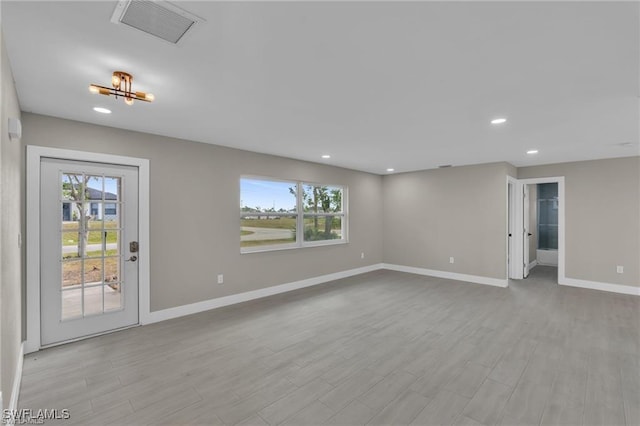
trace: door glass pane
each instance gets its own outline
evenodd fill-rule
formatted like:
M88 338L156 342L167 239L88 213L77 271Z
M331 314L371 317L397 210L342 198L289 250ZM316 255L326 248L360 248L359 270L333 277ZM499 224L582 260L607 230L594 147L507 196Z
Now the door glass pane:
M42 317L43 341L50 342L62 341L61 337L73 334L73 328L89 326L96 329L109 328L112 321L131 322L132 315L124 311L123 276L123 255L128 253L128 243L124 254L120 241L125 236L123 227L124 207L123 190L126 176L131 178L132 185L126 188L128 197L137 198L137 190L134 184L137 180L136 172L132 169L120 172L120 168L68 161L42 160L41 165L41 176L40 181L43 197L43 204L41 220L45 242L41 256L44 280L41 288L46 296L43 300ZM112 314L100 325L101 320L95 317L85 322L82 318L102 315L106 311L123 311L116 315ZM132 221L127 240L135 240L137 225ZM61 320L73 320L62 326L57 325L47 330L44 324L55 324ZM132 285L137 286L136 276L131 275ZM134 202L131 213L134 218L137 207ZM56 257L53 252L57 246L60 253ZM104 171L112 175L105 177Z
M63 230L61 234L61 248L62 258L65 259L78 258L78 248L77 244L78 240L78 230L66 231L66 227L63 227Z
M104 207L104 225L106 229L113 229L118 228L119 220L119 213L121 206L119 203L115 203L105 202Z
M89 221L89 229L98 229L102 228L103 206L102 202L91 201L88 203L89 207L88 209L90 218Z
M74 286L82 286L82 260L73 261L66 261L62 262L62 287L64 288Z
M74 200L78 201L82 200L82 193L81 189L84 181L83 174L63 173L61 178L62 182L61 193L61 200Z
M105 201L113 200L114 201L120 201L121 199L120 193L122 192L120 188L122 184L122 179L118 177L109 176L105 176L104 181L104 197Z
M105 255L105 232L101 230L96 230L92 231L89 231L88 238L87 250L86 251L87 257L101 257Z
M121 200L120 199L121 188L120 190L121 183L121 178L117 177L108 177L108 176L104 178L104 186L105 198L104 196L105 201L112 200L117 201Z
M87 316L91 315L100 314L103 312L103 294L102 287L100 284L99 286L85 287L84 292L84 315Z
M112 283L120 281L120 267L121 257L117 256L118 257L108 257L104 259L105 275L104 274L105 279L105 283Z
M86 176L86 199L92 201L103 201L104 182L104 178L101 176Z
M84 285L98 284L103 282L103 259L88 259L84 261Z
M118 310L122 309L122 300L121 283L115 283L103 286L104 294L104 308L105 312L110 311Z
M65 320L82 316L82 291L81 287L76 289L66 289L61 292L62 298L62 309L61 314L62 320Z
M104 228L108 230L121 229L121 212L123 207L122 203L110 203L106 202L104 207L105 209L105 213Z
M111 256L120 255L120 231L105 231L106 241L105 239L106 245L106 255Z

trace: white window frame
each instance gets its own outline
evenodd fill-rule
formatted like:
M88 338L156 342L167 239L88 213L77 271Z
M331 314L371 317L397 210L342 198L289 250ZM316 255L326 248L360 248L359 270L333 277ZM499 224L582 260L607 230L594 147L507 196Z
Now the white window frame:
M321 183L290 179L283 179L260 176L248 175L241 175L240 182L244 179L262 180L266 181L291 183L296 185L296 212L279 213L277 212L268 214L274 216L288 217L295 216L296 220L296 241L288 244L278 244L249 247L240 247L241 254L295 249L313 247L348 244L348 189L347 185L337 184ZM341 232L342 238L338 239L304 242L304 216L310 216L325 217L331 215L326 213L304 213L304 201L302 195L302 190L304 185L309 186L324 186L338 188L342 188L342 212L330 216L340 216L342 228ZM240 220L245 215L240 209Z

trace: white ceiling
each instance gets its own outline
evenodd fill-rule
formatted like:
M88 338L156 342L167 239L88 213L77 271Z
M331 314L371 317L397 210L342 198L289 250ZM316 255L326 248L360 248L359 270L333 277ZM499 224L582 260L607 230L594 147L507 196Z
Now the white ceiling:
M206 20L176 46L123 25L109 22L117 2L23 2L1 1L2 26L22 109L37 113L318 162L383 174L388 166L403 171L433 168L443 164L461 165L505 161L517 166L601 158L639 155L640 12L638 2L403 2L178 2L182 8ZM109 85L111 72L119 68L134 74L134 90L154 92L157 102L129 107L114 99L88 93L89 83ZM91 111L94 106L110 107L114 114L102 115ZM489 120L503 116L509 119L503 126L490 125ZM528 149L539 149L537 156L526 155ZM331 154L331 160L321 160L321 154Z

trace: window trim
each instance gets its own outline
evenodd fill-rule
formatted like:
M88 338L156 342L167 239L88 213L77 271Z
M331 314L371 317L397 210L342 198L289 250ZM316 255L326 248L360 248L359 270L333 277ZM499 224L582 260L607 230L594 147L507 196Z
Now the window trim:
M242 179L249 179L290 183L296 185L296 212L279 213L279 212L269 213L275 216L295 216L296 220L296 241L292 243L247 247L240 247L240 253L244 254L275 251L327 246L335 245L348 244L349 240L348 223L349 223L348 202L348 186L341 184L320 183L303 180L288 179L251 175L241 175L239 180L240 184L240 197L242 192ZM304 198L300 196L304 185L311 186L319 186L336 187L342 189L342 205L341 212L333 214L325 213L313 213L304 212ZM305 216L315 216L319 217L332 216L339 216L342 218L341 223L342 238L338 239L313 241L304 242L304 220ZM240 220L244 215L242 211L242 206L240 206Z

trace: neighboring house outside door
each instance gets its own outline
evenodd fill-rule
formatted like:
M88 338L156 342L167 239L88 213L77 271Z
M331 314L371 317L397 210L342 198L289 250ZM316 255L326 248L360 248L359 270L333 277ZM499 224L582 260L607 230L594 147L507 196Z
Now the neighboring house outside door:
M104 192L104 201L113 200L115 203L104 203L104 213L101 211L99 202L90 202L88 214L90 214L93 220L115 220L117 217L117 205L115 202L118 198L114 193ZM74 202L66 202L62 204L62 213L63 221L73 221L77 220L77 208L73 206ZM86 188L89 201L93 200L102 201L102 191L91 188Z

